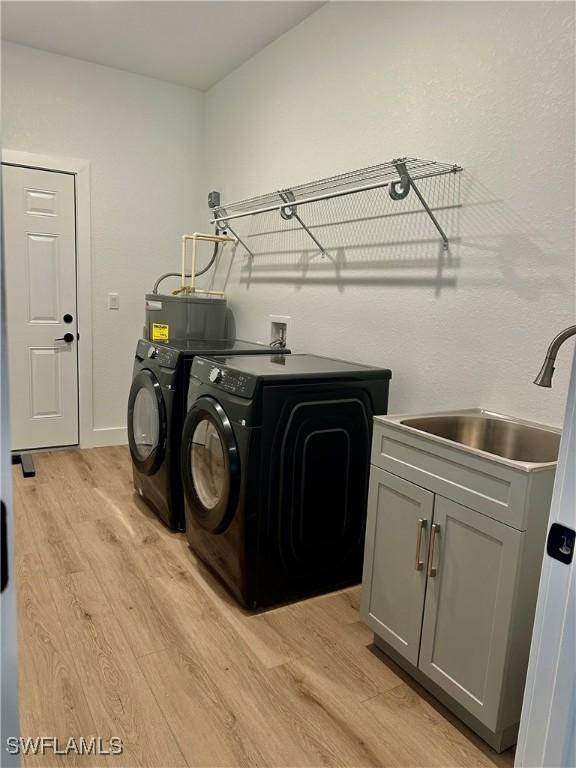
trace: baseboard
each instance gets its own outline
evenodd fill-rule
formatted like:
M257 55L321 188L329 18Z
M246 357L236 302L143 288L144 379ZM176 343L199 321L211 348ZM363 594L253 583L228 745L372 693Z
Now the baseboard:
M104 427L102 428L94 428L91 433L82 436L80 446L82 448L89 448L110 446L123 445L128 444L127 427Z

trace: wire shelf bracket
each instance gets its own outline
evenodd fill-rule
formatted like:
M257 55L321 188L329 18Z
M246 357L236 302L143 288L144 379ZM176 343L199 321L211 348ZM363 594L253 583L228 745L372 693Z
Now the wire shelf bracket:
M322 254L323 257L327 257L328 254L322 245L306 224L304 222L297 212L297 207L294 203L295 199L294 193L289 189L280 191L278 193L283 201L289 204L280 209L280 215L286 220L295 219L307 233L317 246Z
M330 255L300 215L299 207L310 204L387 187L390 199L399 200L406 198L412 189L440 236L445 250L449 249L449 239L415 181L462 171L462 166L412 158L399 158L388 162L288 188L222 206L218 192L210 192L209 205L214 215L210 222L220 231L229 230L252 258L254 254L230 225L230 221L276 211L287 221L294 219L310 237L324 257Z
M222 218L217 221L213 219L211 223L216 224L216 233L221 234L227 231L231 232L237 242L241 244L251 257L253 259L254 254L244 241L230 225L226 219ZM226 217L226 210L222 208L218 211Z

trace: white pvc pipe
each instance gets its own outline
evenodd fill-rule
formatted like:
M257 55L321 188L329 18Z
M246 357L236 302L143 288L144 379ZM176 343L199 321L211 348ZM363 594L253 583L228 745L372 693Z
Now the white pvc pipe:
M186 293L186 243L189 239L193 241L191 276L189 290L191 293L195 292L195 276L196 254L196 244L198 240L205 242L237 242L237 238L225 235L209 234L196 232L190 235L182 235L181 262L181 291Z

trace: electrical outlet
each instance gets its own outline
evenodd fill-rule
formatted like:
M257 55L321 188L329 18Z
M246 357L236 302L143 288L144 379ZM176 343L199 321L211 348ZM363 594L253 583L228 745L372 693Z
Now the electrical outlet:
M269 332L270 344L276 347L282 348L287 347L288 333L291 317L282 315L269 315L270 328Z
M108 293L108 309L113 310L119 310L120 306L119 301L119 293Z

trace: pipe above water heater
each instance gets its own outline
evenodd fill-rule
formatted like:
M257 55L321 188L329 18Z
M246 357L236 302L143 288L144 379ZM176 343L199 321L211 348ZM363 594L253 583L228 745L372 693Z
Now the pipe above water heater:
M224 242L238 242L237 238L226 235L211 234L195 232L196 233L182 235L181 259L181 276L180 289L174 293L181 294L186 294L195 293L197 290L195 286L196 268L196 245L198 241L205 242L219 243ZM186 268L186 244L190 239L193 243L192 252L192 265L189 273L190 277L190 285L186 285L186 279L187 275ZM225 292L217 291L201 290L202 293L213 295L223 296Z

